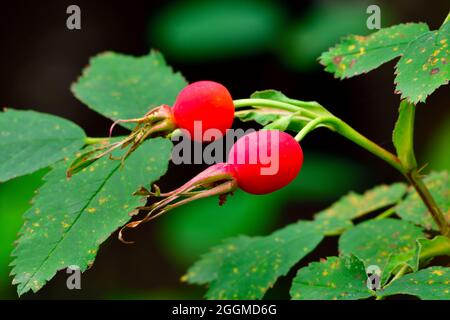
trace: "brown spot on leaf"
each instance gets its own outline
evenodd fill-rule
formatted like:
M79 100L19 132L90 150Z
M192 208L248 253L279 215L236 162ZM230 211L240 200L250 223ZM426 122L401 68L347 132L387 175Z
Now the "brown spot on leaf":
M440 69L438 68L433 68L430 72L431 76L432 75L439 73Z
M342 55L340 55L333 58L333 63L335 64L339 64L342 60L343 59Z
M352 59L349 65L349 68L352 68L353 66L357 61L356 59Z

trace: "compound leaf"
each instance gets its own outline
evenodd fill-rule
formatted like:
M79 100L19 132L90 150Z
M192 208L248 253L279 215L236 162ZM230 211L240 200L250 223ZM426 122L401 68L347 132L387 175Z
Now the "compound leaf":
M31 289L36 292L61 269L74 265L79 267L81 271L86 270L93 262L100 244L106 240L115 230L129 220L128 213L141 203L138 197L133 197L132 193L143 185L148 186L166 172L172 144L166 139L158 138L147 141L127 158L123 167L120 161L113 161L107 158L101 159L68 180L66 176L67 161L59 162L45 178L46 183L39 190L32 207L24 214L25 222L21 230L17 246L13 252L14 260L12 273L15 277L12 284L18 284L18 294L22 295Z
M83 130L75 124L68 120L55 116L28 110L26 111L20 110L8 109L0 113L0 183L16 177L32 173L40 169L50 165L65 157L69 156L83 146L84 142L85 134Z
M228 253L222 257L223 261L214 278L206 295L210 299L261 299L269 288L273 286L278 277L284 275L300 260L315 248L323 238L322 232L314 227L314 222L300 221L264 237L255 237L250 239L245 239L243 243L234 243L236 250Z
M434 266L406 275L393 282L388 286L377 294L382 297L399 294L413 295L425 300L450 300L450 268L446 267Z
M166 63L161 53L153 51L149 54L141 57L134 57L111 52L100 54L92 58L88 67L84 69L83 74L72 86L72 90L76 97L90 108L108 118L114 120L141 117L150 110L163 104L172 105L178 93L187 83L180 73L174 73ZM133 128L132 124L124 123L124 127Z
M366 284L367 278L363 262L354 256L345 256L341 257L329 257L325 260L320 262L312 262L306 267L300 269L294 279L290 292L292 299L297 300L351 300L367 298L373 296L373 292L369 290Z
M370 220L362 223L346 231L339 239L339 252L345 255L353 254L363 261L366 266L377 265L382 272L382 278L387 279L394 269L402 262L406 262L410 260L409 252L416 249L416 240L425 237L421 229L406 221L388 218L380 220ZM403 258L406 260L397 260L395 264L390 259L392 255L396 255L397 259ZM398 254L407 254L403 257Z
M395 58L402 55L410 42L429 30L427 25L423 23L408 23L393 26L388 28L384 28L367 36L351 35L345 38L337 45L321 55L319 59L321 64L325 66L325 70L332 73L338 78L344 79L364 73L366 73Z

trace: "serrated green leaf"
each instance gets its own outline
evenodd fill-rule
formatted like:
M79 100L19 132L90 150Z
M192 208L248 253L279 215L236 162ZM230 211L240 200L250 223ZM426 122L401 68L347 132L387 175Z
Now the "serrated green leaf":
M405 100L400 103L399 112L399 116L394 129L393 134L393 142L397 152L398 157L404 168L409 171L417 167L416 159L415 158L413 144L414 130L415 106L411 104Z
M266 237L254 237L250 242L246 241L246 245L241 249L237 248L233 253L225 257L216 277L210 284L209 290L206 295L208 299L261 299L269 288L273 286L278 277L286 274L292 267L296 263L314 249L323 238L322 233L313 227L313 222L300 221L277 231Z
M72 90L76 97L93 110L113 120L141 117L150 110L163 104L173 105L179 91L187 85L185 80L180 73L174 73L166 63L161 53L154 51L145 56L136 57L110 52L97 55L90 60L90 65L84 69L82 76L72 86ZM134 124L120 123L125 127L132 128Z
M403 219L414 223L428 229L439 230L429 212L419 196L415 190L411 188L406 199L397 205L395 209L398 215ZM443 171L441 172L433 172L424 178L424 182L427 187L434 198L439 208L441 209L445 216L447 221L450 223L450 184L448 172Z
M238 250L243 250L255 239L247 236L239 236L241 237L232 238L224 240L222 244L211 248L209 252L201 256L200 260L199 260L189 268L186 274L182 278L182 280L192 284L206 284L211 282L217 278L218 271L226 260L228 258Z
M404 276L393 282L388 286L377 294L382 297L399 294L404 294L413 295L425 300L450 300L450 268L434 266Z
M300 269L294 279L290 292L292 299L297 300L352 300L368 298L373 295L372 291L368 289L366 284L367 278L364 265L356 256L345 256L343 257L329 257L324 261L311 263L306 267Z
M387 218L382 220L370 220L362 223L346 231L339 239L339 252L345 255L353 254L363 261L366 267L372 265L377 265L382 271L382 277L385 281L399 263L409 261L410 257L408 253L416 248L416 240L425 236L421 228L415 226L408 222L400 220ZM404 261L398 261L389 263L392 255L405 259ZM402 257L399 255L405 253L408 255Z
M160 138L149 140L127 158L123 167L120 162L104 158L99 160L70 179L66 178L67 161L58 163L55 167L45 178L46 182L35 198L32 208L24 214L25 222L22 228L17 246L13 253L15 257L12 273L15 277L12 284L18 284L18 294L22 295L31 289L35 292L54 276L57 271L72 265L77 265L84 272L93 262L100 244L104 241L119 227L129 220L129 212L140 203L139 197L133 197L132 193L142 185L147 186L165 173L171 149L170 141Z
M368 191L361 195L352 192L342 198L327 209L324 210L315 215L315 220L321 222L326 223L325 221L332 219L339 219L343 221L349 221L362 216L366 214L385 207L391 205L398 203L406 192L406 185L402 183L396 183L389 186L385 185L378 186Z
M450 21L442 26L439 30L431 31L425 33L409 44L396 66L396 76L395 81L397 85L396 90L401 93L402 98L405 98L412 103L425 102L426 98L440 86L448 83L450 76L450 66L449 55L450 51L448 46L450 33Z
M8 266L12 259L10 255L13 248L13 243L22 224L22 214L31 206L30 202L33 197L35 190L43 184L42 178L48 171L47 167L32 174L13 179L4 183L0 183L0 298L6 298L1 294L11 287L8 275L11 269Z
M320 56L320 63L324 65L326 71L333 73L338 78L347 78L368 72L389 61L403 54L409 43L416 38L429 30L427 25L423 23L409 23L392 26L388 28L384 28L367 36L351 35L345 38L338 44Z
M408 251L390 255L388 263L385 269L390 270L395 274L402 267L405 265L409 267L412 272L418 271L420 265L429 262L429 259L440 256L450 256L450 239L444 236L437 236L432 239L427 239L425 238L416 240L416 247ZM390 276L385 274L382 280L383 284Z
M85 134L83 130L75 124L68 120L51 115L28 110L27 111L8 109L0 113L0 183L16 177L31 173L50 165L65 157L69 156L83 146L84 142Z

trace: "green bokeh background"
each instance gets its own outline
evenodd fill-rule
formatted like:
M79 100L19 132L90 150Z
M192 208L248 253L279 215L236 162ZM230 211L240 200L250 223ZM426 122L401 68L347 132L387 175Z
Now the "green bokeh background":
M304 100L317 100L330 107L332 111L387 148L392 148L390 135L397 115L398 96L393 95L393 62L368 75L342 82L325 73L317 62L317 56L348 33L367 34L365 9L371 4L379 4L382 11L382 26L409 21L428 21L433 28L438 26L448 7L446 0L433 2L433 8L425 1L398 3L387 1L304 1L299 2L256 0L131 2L126 5L111 2L106 9L91 1L80 1L83 17L83 30L77 33L61 32L61 14L65 12L64 4L47 2L38 8L31 4L19 4L3 11L6 34L4 50L11 50L9 60L4 60L5 93L0 99L0 104L18 108L30 108L67 117L85 128L89 136L105 136L110 123L86 108L71 96L69 88L90 56L107 49L141 56L151 48L159 49L175 69L181 71L189 81L211 79L224 83L236 98L244 98L256 90L272 88L283 90L287 95ZM66 276L62 271L37 294L27 294L23 299L78 298L142 299L195 299L203 297L204 289L180 283L179 279L190 265L211 247L227 237L239 235L263 235L298 219L307 219L351 190L361 192L375 184L400 180L399 175L369 154L330 132L321 129L311 134L303 144L305 159L301 173L294 182L282 190L266 196L254 196L239 192L228 198L226 204L220 207L216 198L206 199L189 204L135 232L137 240L134 246L121 245L115 233L101 248L96 263L83 277L83 288L80 292L68 291L65 286ZM10 253L22 222L21 216L29 206L35 191L40 185L47 169L0 184L0 298L13 299L17 297L9 275ZM427 170L450 169L450 116L448 112L448 88L438 91L421 110L418 116L416 149L421 163L428 163ZM191 167L184 166L173 170L160 182L174 188L186 181L196 173ZM36 12L45 12L47 18L32 28L18 28L28 22ZM326 244L318 250L324 254L335 254L333 245ZM259 128L255 123L243 124L236 121L234 126ZM275 288L270 297L287 298ZM22 12L15 20L9 20L12 12ZM19 52L30 52L25 58ZM280 292L287 289L280 283Z

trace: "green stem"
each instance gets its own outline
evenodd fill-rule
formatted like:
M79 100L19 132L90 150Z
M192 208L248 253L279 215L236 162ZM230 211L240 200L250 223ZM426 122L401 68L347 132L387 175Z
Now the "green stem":
M301 129L295 137L295 140L299 142L310 132L315 129L318 125L327 121L332 121L331 117L319 117L309 122Z
M299 132L295 138L299 141L309 132L320 124L330 124L336 131L338 133L380 158L391 165L393 167L403 173L403 169L397 157L388 151L367 138L355 130L339 118L333 116L331 117L325 117L317 118L309 123Z
M450 228L443 214L440 209L437 205L433 197L424 183L418 171L415 169L405 174L405 175L410 183L415 189L422 200L427 207L430 213L440 230L441 234L445 236L450 237Z
M309 132L320 124L329 124L339 133L362 147L385 161L401 172L403 172L401 165L397 157L391 153L365 137L338 118L334 116L326 117L320 117L314 112L302 108L315 107L319 105L315 102L307 102L297 101L296 105L279 101L267 99L240 99L234 101L235 108L250 107L264 107L293 112L298 112L300 110L306 115L313 117L315 119L310 122L300 131L296 137L297 141L299 141Z
M317 114L306 109L311 106L316 105L316 103L310 102L303 102L296 105L279 101L267 99L240 99L238 100L234 100L234 105L236 109L246 107L263 107L294 112L302 111L302 114L315 118L317 117Z
M385 149L375 143L364 136L342 121L339 120L338 124L336 131L345 137L354 142L368 151L377 156L388 163L393 167L401 172L402 172L402 167L397 157Z
M295 105L292 101L284 102L267 99L241 99L234 101L235 108L252 107L262 107L293 112L300 112L304 115L313 118L309 123L299 131L295 138L297 141L301 141L309 132L321 125L328 125L327 127L335 131L378 157L388 163L404 175L417 191L422 200L429 210L433 218L440 229L442 234L448 236L450 235L450 228L431 194L423 182L415 168L405 168L397 156L378 145L364 136L340 119L330 114L330 116L321 116L307 108L316 108L320 105L316 102L307 102L295 100ZM412 121L415 119L412 115Z
M376 220L381 220L389 217L396 213L394 207L391 207L380 214L373 219Z
M86 137L84 140L84 144L86 145L90 145L104 142L108 142L110 138L104 137Z

